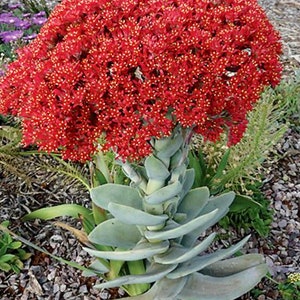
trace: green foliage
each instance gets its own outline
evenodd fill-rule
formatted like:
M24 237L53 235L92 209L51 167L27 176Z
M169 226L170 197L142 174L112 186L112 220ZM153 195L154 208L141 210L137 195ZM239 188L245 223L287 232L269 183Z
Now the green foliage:
M22 2L24 6L26 11L33 13L38 13L42 11L45 11L47 16L51 15L50 14L50 9L48 5L47 4L46 0L21 0L21 4Z
M246 199L242 199L234 202L235 205L232 205L229 212L225 217L220 220L219 225L226 229L232 227L240 229L242 228L247 231L251 230L255 230L260 236L264 237L268 236L273 218L273 211L270 207L270 201L264 197L263 193L260 189L262 183L258 182L246 188L253 191L252 199L256 202L254 203L250 200Z
M300 297L300 273L291 273L293 274L289 274L287 280L278 284L278 289L283 299L284 300L298 300Z
M30 178L26 174L26 169L22 168L23 164L22 163L20 145L22 137L20 129L10 126L0 126L0 169L2 172L12 174L23 179L28 183L30 182Z
M278 107L278 110L281 112L280 121L284 122L288 122L297 127L298 129L300 126L300 117L299 119L300 113L300 69L298 69L293 76L289 77L289 79L284 81L274 89L268 88L265 92L265 97L273 98Z
M7 272L11 272L20 273L20 271L23 267L23 261L29 258L32 255L21 248L22 246L22 242L14 240L10 234L6 232L0 232L0 270ZM9 224L9 221L5 221L0 224L7 228Z

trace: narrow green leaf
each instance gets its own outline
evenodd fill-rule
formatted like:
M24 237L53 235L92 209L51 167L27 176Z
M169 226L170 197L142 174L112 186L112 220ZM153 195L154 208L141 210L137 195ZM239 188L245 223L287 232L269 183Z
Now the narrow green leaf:
M127 249L131 249L140 241L142 236L137 227L133 225L125 224L116 219L110 219L101 223L90 233L88 237L91 242L97 244L116 247Z
M14 259L15 257L16 259L16 256L12 254L6 254L0 257L0 262L2 263L6 263Z
M223 172L225 170L230 154L230 149L227 149L227 150L224 154L219 164L215 174L212 178L212 180L217 179L223 176L224 175Z
M159 216L149 214L138 209L123 205L114 203L109 203L108 208L109 212L117 219L124 223L128 224L137 225L152 226L161 225L169 218L168 215L157 215Z
M16 241L11 243L10 242L9 248L12 249L17 249L21 247L22 245L22 243L18 241Z
M88 209L80 205L74 204L63 204L55 206L39 209L37 210L24 216L23 219L25 221L36 219L49 220L57 217L66 216L77 218L81 215L85 218L89 220L90 223L94 223L93 217L90 209Z
M9 264L2 262L0 262L0 270L4 271L5 272L9 272L11 270L11 266Z

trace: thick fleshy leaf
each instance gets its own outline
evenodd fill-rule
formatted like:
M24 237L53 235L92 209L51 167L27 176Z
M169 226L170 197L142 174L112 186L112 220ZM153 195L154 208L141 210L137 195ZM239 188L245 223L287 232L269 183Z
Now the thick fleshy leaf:
M142 209L142 199L138 192L135 188L125 185L108 183L94 188L90 190L90 194L93 202L98 206L108 211L108 203L116 203L121 204L139 209Z
M230 192L226 193L219 196L210 198L208 202L201 211L200 214L201 215L208 212L212 211L216 208L219 208L218 213L207 222L192 232L184 236L181 243L184 246L188 248L192 247L195 243L200 235L206 230L210 227L217 223L222 217L224 217L229 210L229 207L232 202L234 198L234 193Z
M139 231L136 226L123 223L116 219L110 219L101 223L90 233L88 237L91 242L97 244L110 246L127 249L131 249L140 241L142 237Z
M154 226L164 224L164 223L169 217L166 215L158 215L158 216L146 213L146 212L127 206L119 204L113 203L108 204L108 209L113 216L117 219L124 223L129 224L139 225L150 226Z
M224 277L213 277L201 274L202 273L194 273L190 275L186 284L180 293L174 300L201 299L202 300L232 300L237 298L244 294L253 288L266 274L268 270L266 264L261 264L250 268L236 274Z
M193 189L188 192L181 202L178 208L178 213L183 213L187 214L187 219L184 221L187 222L197 217L205 205L208 203L209 199L209 191L207 187L201 187L199 188Z
M113 280L99 284L95 285L94 288L109 288L118 287L124 285L133 284L146 283L150 283L155 282L161 279L167 275L170 272L175 269L177 265L168 265L152 264L145 274L141 275L129 275L117 278Z
M215 210L205 215L199 217L189 222L182 225L178 224L175 228L173 223L171 223L171 228L169 229L167 225L164 229L165 230L157 231L145 231L144 233L145 237L149 240L162 240L171 239L175 238L180 237L192 231L206 223L218 213L218 209Z
M100 251L92 249L85 247L82 248L92 256L95 256L101 258L113 260L130 261L134 261L142 259L150 258L154 255L165 252L169 247L169 241L164 241L160 243L153 243L143 242L138 244L137 246L130 250L120 251L122 250L110 251Z
M151 205L161 204L162 203L174 197L180 193L182 189L182 184L178 181L175 182L170 184L152 193L144 198L146 202L147 203Z
M208 266L201 270L201 273L205 275L220 277L229 276L260 264L264 264L264 257L260 254L255 254L257 253L253 254L248 254L239 256L216 262Z
M171 138L169 137L158 139L155 140L155 150L159 152L156 154L160 157L158 158L168 158L174 155L179 149L183 143L183 138L181 134L179 133Z
M189 192L193 185L195 177L195 171L192 169L188 169L187 171L186 169L185 175L182 186L182 195L181 193L182 200L185 196L185 195Z
M216 233L212 233L212 234L208 236L205 240L200 243L193 248L192 249L188 249L183 247L176 246L172 246L168 251L162 254L154 256L154 261L158 263L165 264L177 264L185 262L191 259L207 249L213 241L216 235Z
M145 161L145 167L148 178L161 180L165 180L170 174L170 173L164 163L153 155L151 155L147 157Z
M188 277L183 277L185 278L180 278L172 280L165 278L162 279L158 281L152 286L150 290L143 294L138 296L122 298L125 300L132 300L130 299L137 300L173 300L177 298L175 297L179 294L186 283Z
M217 208L219 209L226 208L227 210L232 203L235 197L235 193L231 191L231 192L224 193L220 195L216 196L210 198L207 204L203 209L200 214L204 214L212 210Z
M167 275L168 278L173 279L185 276L201 270L211 264L226 258L232 255L242 248L244 245L248 240L250 236L248 236L235 245L232 246L226 249L222 249L210 254L205 255L201 256L195 257L186 262L179 265L178 268L171 273Z

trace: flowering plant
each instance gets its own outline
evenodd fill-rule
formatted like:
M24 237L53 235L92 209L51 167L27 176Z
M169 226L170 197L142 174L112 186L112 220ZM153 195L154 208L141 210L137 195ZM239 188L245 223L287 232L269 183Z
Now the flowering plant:
M187 169L187 157L191 136L195 132L212 141L217 140L223 131L227 132L229 145L239 141L247 125L246 116L266 85L275 85L279 82L281 66L278 59L281 49L278 35L255 0L84 0L76 1L66 0L57 6L38 36L30 45L18 51L19 59L9 66L6 76L0 79L0 112L20 115L23 120L23 141L25 145L35 143L42 150L62 153L64 158L83 161L91 159L98 151L113 150L131 182L130 186L110 183L92 188L91 193L93 205L104 211L103 217L90 232L88 252L98 258L91 266L95 274L99 274L109 281L98 286L102 289L122 285L131 296L147 292L135 299L216 299L221 295L227 299L234 299L254 286L267 271L260 254L224 260L243 246L247 238L235 246L199 257L198 254L207 249L214 238L214 233L198 244L197 239L207 228L217 222L227 211L234 198L234 192L210 198L208 188L191 189L194 179L194 171Z
M34 14L29 13L21 4L8 4L7 6L3 5L0 6L1 11L0 16L0 50L1 54L0 59L0 76L4 75L5 64L15 59L15 55L14 51L16 47L19 47L26 44L36 37L38 32L41 27L47 20L46 15L44 11Z

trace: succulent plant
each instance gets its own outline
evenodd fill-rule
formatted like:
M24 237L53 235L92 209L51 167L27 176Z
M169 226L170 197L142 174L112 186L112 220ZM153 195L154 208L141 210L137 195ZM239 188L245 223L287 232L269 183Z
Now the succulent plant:
M146 158L143 165L135 166L127 162L120 162L124 172L131 181L130 186L109 183L91 189L91 196L93 203L108 212L108 219L99 224L88 236L90 243L96 247L84 247L89 254L97 258L91 267L96 274L100 274L108 280L95 286L97 288L109 288L121 286L135 299L145 300L150 299L164 300L210 299L234 299L245 293L257 284L267 272L267 268L262 256L258 254L250 254L232 258L233 254L240 250L250 237L245 238L237 244L226 249L220 249L212 253L208 253L208 249L217 234L213 233L202 240L198 240L206 230L220 220L227 212L235 196L234 192L229 192L215 196L211 196L207 187L203 187L192 189L194 178L194 170L187 168L188 162L187 155L192 131L178 127L170 137L152 140L153 154ZM111 277L111 267L119 262L119 273ZM142 263L142 267L139 272L134 272L134 263ZM143 288L132 291L129 286L139 286Z

